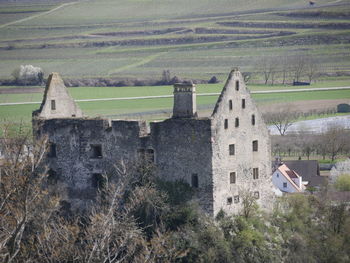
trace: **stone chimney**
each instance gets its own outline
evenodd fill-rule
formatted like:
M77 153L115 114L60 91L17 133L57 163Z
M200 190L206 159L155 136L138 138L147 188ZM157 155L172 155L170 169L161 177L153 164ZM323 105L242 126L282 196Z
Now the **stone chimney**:
M63 118L82 117L83 115L81 109L77 105L73 99L69 94L67 88L66 88L62 79L58 73L51 73L48 78L43 100L39 110L34 114L41 118L48 118L46 119L55 118Z
M196 98L196 89L195 85L191 82L192 83L188 83L174 84L174 90L173 94L174 94L173 116L173 118L190 118L197 117Z

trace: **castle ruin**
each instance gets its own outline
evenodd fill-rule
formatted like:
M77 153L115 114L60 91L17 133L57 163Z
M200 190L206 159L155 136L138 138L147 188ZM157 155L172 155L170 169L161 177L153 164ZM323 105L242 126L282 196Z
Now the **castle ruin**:
M56 72L49 76L41 108L33 113L33 129L36 136L47 135L50 143L50 149L47 160L51 173L55 173L60 181L64 183L68 194L67 200L73 207L78 208L93 200L96 189L96 178L111 171L115 163L124 160L137 160L142 155L147 155L157 168L157 174L160 178L173 181L181 180L191 185L195 190L200 207L209 214L216 215L221 209L230 214L238 213L242 206L242 191L250 191L262 208L271 208L273 200L273 187L271 179L270 154L270 143L268 130L246 87L242 74L237 70L232 70L210 117L201 118L197 116L196 101L196 87L192 84L174 84L174 102L172 118L147 124L145 121L115 120L83 117L82 112L70 96L60 77Z

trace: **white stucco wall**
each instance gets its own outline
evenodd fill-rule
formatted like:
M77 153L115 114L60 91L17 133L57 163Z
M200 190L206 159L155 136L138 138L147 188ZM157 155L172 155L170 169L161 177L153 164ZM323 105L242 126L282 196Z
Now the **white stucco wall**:
M272 177L272 181L275 186L283 192L293 193L294 192L298 192L295 188L288 180L279 170L277 170L273 173ZM285 187L283 187L284 182L285 183L288 185Z

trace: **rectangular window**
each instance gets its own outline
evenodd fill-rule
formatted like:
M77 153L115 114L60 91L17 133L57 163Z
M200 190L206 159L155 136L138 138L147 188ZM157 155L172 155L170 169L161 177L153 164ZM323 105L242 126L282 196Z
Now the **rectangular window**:
M242 108L244 109L246 105L245 103L245 99L242 99Z
M235 127L239 127L239 118L235 118Z
M239 200L239 195L235 195L237 196L234 196L234 203L239 203L240 199Z
M287 188L287 183L285 181L283 184L283 188Z
M258 141L256 140L255 139L252 143L253 152L254 151L258 151Z
M51 100L51 110L56 110L56 107L55 100Z
M47 176L48 183L52 185L52 184L56 184L57 183L59 178L57 172L51 169L48 172L48 178Z
M253 168L253 179L258 179L259 177L259 169L257 168Z
M104 188L106 184L106 178L100 173L94 173L92 176L92 186L95 188L100 189L100 190Z
M235 145L234 144L230 144L229 147L229 155L235 155Z
M238 92L239 88L239 82L240 81L236 80L235 84L235 88Z
M251 118L251 121L252 125L255 125L255 115L253 114Z
M54 143L50 143L49 146L48 156L49 158L53 158L57 157L56 146L56 144Z
M259 199L260 197L259 192L257 191L255 191L253 195L255 199Z
M199 187L198 176L197 174L192 174L191 183L192 187L197 188Z
M228 127L228 119L225 119L224 122L224 128L227 129Z
M229 108L231 111L233 107L232 100L229 100Z
M231 172L230 175L230 184L235 184L236 182L236 173L235 172Z
M102 158L102 146L100 145L90 145L91 147L91 152L92 150L91 157L92 158Z
M227 205L231 205L233 200L232 201L232 197L228 197L227 200Z
M147 149L147 155L146 157L148 162L150 162L154 163L154 159L155 161L154 156L154 150L152 149Z

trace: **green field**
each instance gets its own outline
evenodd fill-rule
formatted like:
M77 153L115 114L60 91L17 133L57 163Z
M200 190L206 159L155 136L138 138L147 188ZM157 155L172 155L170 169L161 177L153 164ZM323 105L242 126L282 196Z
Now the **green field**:
M289 57L303 55L312 56L321 66L319 71L328 73L332 76L339 75L348 76L350 72L350 6L349 1L319 0L313 8L304 0L181 0L177 1L163 0L93 0L89 1L79 1L60 7L60 3L51 4L5 3L0 4L0 78L10 78L11 72L21 64L30 64L44 68L46 75L52 71L59 72L66 78L116 77L123 78L159 79L164 69L170 70L171 74L184 78L210 79L214 74L223 82L232 67L238 66L242 72L252 72L252 80L261 81L261 69L258 62L264 57L274 58L278 62L280 57ZM289 75L288 80L293 80Z

